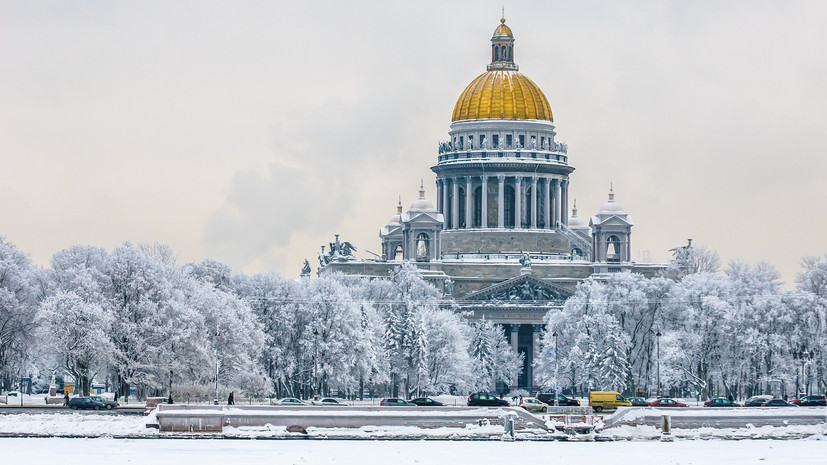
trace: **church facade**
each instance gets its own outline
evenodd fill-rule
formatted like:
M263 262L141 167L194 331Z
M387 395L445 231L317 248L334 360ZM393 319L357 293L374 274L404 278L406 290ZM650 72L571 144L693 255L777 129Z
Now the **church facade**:
M557 139L550 104L541 89L520 71L515 61L514 34L502 18L491 39L491 60L486 69L463 90L455 104L447 140L439 143L436 164L430 168L436 175L435 203L426 198L424 185L420 186L419 196L404 212L401 202L387 224L380 229L382 256L376 259L359 260L336 240L327 253L320 253L320 275L336 271L372 278L384 278L403 261L415 262L422 276L444 292L445 303L472 320L483 318L501 325L513 349L524 356L523 372L508 385L498 385L497 390L524 389L532 392L538 388L533 371L534 356L539 353L539 338L546 312L560 309L580 281L592 276L603 276L627 270L649 276L659 273L664 265L641 264L631 261L632 218L615 200L612 188L607 201L587 222L578 217L575 202L569 213L569 177L575 168L569 163L568 146Z

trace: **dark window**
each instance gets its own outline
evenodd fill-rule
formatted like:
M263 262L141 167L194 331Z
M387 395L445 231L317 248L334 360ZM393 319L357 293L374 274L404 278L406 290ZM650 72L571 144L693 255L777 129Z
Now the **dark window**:
M504 193L504 226L508 228L514 228L515 216L514 206L515 204L515 189L511 186L505 186Z
M463 136L460 136L459 139L459 149L463 149L464 141L464 140Z
M473 226L476 227L481 227L482 209L482 197L483 193L482 191L482 187L478 187L473 191L474 193L473 205L474 203Z
M522 148L525 148L525 136L523 135L519 135L519 143Z
M463 188L459 188L459 206L458 210L459 216L459 223L458 227L466 228L466 213L465 209L466 197L466 193Z
M492 137L493 146L494 148L498 148L499 142L499 135L497 134L493 134Z
M512 148L513 144L513 137L511 134L507 134L506 137L506 148Z

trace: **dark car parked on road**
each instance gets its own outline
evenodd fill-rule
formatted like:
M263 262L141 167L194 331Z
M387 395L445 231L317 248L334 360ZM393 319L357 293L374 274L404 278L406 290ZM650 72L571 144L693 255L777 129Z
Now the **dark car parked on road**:
M704 407L741 407L741 404L737 403L726 398L715 398L709 400L704 403Z
M414 406L414 404L408 402L403 399L395 398L384 398L380 403L381 406Z
M627 399L632 403L632 406L648 406L651 404L643 397L631 397Z
M69 404L69 408L73 410L84 409L90 409L99 410L107 408L103 402L95 400L90 397L78 397L70 399Z
M446 404L439 402L427 397L422 398L415 398L407 401L418 406L446 406Z
M655 407L689 407L688 405L674 400L670 398L660 398L650 403L650 406Z
M557 401L559 406L580 406L580 402L575 399L567 397L562 394L557 394ZM555 393L539 393L536 397L539 401L543 402L551 406L555 405Z
M475 393L468 397L467 404L469 406L510 406L509 402L496 396L496 395L485 393Z
M762 406L767 402L774 398L768 395L758 395L750 397L744 404L744 407L758 407Z
M791 401L791 403L800 406L827 406L827 398L823 395L812 395L810 396L805 396L800 399Z
M99 396L90 396L90 398L98 402L99 402L103 403L106 409L110 409L118 407L119 405L117 402L109 400L104 399Z
M796 405L787 402L782 399L778 398L774 398L765 402L760 406L765 407L797 407Z

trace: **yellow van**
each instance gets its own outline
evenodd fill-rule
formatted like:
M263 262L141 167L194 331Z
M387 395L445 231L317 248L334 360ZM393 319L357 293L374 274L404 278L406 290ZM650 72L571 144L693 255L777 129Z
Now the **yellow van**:
M632 406L631 402L627 400L617 391L591 391L589 394L589 405L593 408L595 412L600 412L605 409L615 409L621 406Z

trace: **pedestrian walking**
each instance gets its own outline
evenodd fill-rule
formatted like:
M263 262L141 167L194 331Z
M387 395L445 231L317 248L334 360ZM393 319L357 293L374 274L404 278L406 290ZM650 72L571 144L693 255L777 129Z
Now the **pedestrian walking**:
M166 403L170 404L174 404L174 402L172 394L170 394L168 398L168 402Z
M234 405L234 392L230 392L229 396L228 397L227 405Z
M114 395L114 402L118 403L118 392L119 391L115 390Z
M63 405L68 407L69 403L69 394L67 393L65 393L64 397L64 401Z

